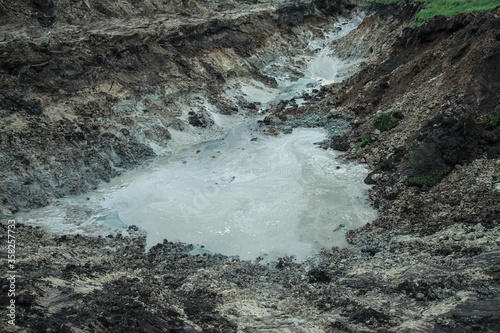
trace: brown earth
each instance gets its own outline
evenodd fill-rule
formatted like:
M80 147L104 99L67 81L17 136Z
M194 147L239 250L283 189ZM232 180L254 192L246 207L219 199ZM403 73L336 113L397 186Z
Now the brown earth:
M143 236L98 238L85 236L50 235L39 228L18 225L16 297L16 327L5 325L15 332L105 332L109 331L176 332L500 332L500 230L499 226L500 194L499 125L492 125L500 101L500 9L478 14L462 14L450 20L438 17L419 28L407 28L416 7L375 7L360 27L347 39L338 42L338 56L365 57L360 72L343 82L322 89L303 107L285 109L282 105L270 111L265 130L278 129L284 120L319 113L352 120L352 129L323 143L323 147L332 147L346 151L345 158L366 163L373 171L365 181L374 185L371 195L380 217L364 227L347 233L349 247L327 249L304 264L295 263L291 257L267 264L253 263L219 255L190 256L191 245L163 242L145 253ZM12 93L3 98L16 106L1 106L13 117L32 119L30 125L42 121L47 108L37 117L38 104L25 97L14 97ZM1 303L6 306L9 283L3 283ZM22 90L18 72L16 79L3 80ZM23 154L27 142L16 139L16 147ZM14 209L11 197L6 196L9 206L4 209ZM2 224L2 234L7 235L7 225ZM99 139L104 144L113 140Z
M0 144L2 151L0 158L0 212L7 216L18 211L48 205L53 199L90 190L126 170L138 166L157 155L156 148L168 147L172 130L193 131L192 123L184 119L190 111L205 118L207 105L212 105L221 113L230 114L242 109L251 109L232 87L235 81L251 78L272 86L276 81L260 72L262 63L278 57L290 55L305 43L308 17L315 17L314 24L328 23L327 18L349 12L353 5L348 3L319 1L307 4L291 4L269 3L256 6L227 3L148 1L25 1L2 1L0 34L2 35L0 61Z

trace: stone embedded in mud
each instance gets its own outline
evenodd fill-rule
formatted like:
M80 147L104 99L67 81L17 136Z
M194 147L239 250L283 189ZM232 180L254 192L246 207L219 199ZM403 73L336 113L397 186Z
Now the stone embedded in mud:
M205 128L215 123L214 122L206 113L204 113L203 113L191 111L187 114L189 115L188 120L189 122L192 126Z

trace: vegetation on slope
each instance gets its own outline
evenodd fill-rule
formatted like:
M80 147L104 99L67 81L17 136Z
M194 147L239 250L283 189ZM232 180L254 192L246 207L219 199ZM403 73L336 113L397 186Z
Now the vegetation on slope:
M427 20L437 15L443 15L447 17L451 17L462 12L482 12L494 9L500 5L500 0L421 0L417 1L407 0L370 0L371 3L384 4L403 2L420 2L424 4L423 8L416 16L416 25L420 25Z

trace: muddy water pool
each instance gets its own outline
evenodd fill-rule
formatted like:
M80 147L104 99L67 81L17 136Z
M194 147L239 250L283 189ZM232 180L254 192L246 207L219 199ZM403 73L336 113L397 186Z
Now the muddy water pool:
M219 253L238 256L242 259L252 260L260 256L266 260L272 260L291 254L301 261L325 247L345 246L345 232L371 221L377 216L367 201L368 186L362 183L368 172L364 165L340 163L338 152L320 149L315 143L325 139L325 129L297 128L290 134L275 136L262 135L257 129L257 116L240 115L228 116L213 113L214 126L222 129L214 139L207 140L191 139L189 132L178 133L172 132L172 141L178 141L169 152L141 168L127 172L91 193L60 199L53 205L19 215L19 220L33 225L41 225L56 233L84 233L103 236L119 231L125 234L131 225L147 233L147 248L165 240L196 244L192 254ZM253 82L242 83L241 90L249 101L258 100L264 105L300 94L306 87L342 80L340 73L350 66L329 54L328 41L344 35L360 23L360 17L336 26L333 32L325 34L325 39L311 41L310 47L314 51L302 61L307 64L302 80L292 82L282 78L277 89L268 88Z
M272 137L259 134L247 125L240 125L222 139L185 147L164 158L159 158L146 167L126 173L92 193L60 200L58 204L25 214L22 218L33 224L38 222L49 223L56 232L74 232L107 233L98 225L125 231L128 226L134 225L147 232L147 246L151 247L164 239L186 242L198 245L194 253L220 253L238 256L243 259L254 259L260 256L266 259L275 259L280 256L293 255L300 261L317 252L323 247L344 246L346 230L359 227L375 218L376 213L365 199L368 186L362 182L367 173L365 166L357 164L346 164L337 159L338 152L322 149L313 144L326 138L324 129L296 129L290 134Z

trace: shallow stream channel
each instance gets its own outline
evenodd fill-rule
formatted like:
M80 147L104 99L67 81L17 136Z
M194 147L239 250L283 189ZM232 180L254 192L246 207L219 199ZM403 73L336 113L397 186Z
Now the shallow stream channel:
M258 257L268 261L284 256L293 256L300 262L324 248L345 245L345 232L361 226L376 218L376 213L367 200L368 187L363 181L368 172L364 165L348 164L337 158L341 153L320 148L315 144L326 138L327 130L323 128L295 128L292 133L275 136L264 135L259 131L257 121L266 114L224 116L213 112L214 125L221 129L220 135L214 138L189 142L189 133L172 133L173 146L147 165L125 173L91 193L60 199L52 205L18 215L19 221L34 225L40 225L55 233L83 233L104 236L119 232L125 235L136 230L147 233L147 249L166 239L194 244L192 254L219 253L252 261ZM341 71L349 71L349 65L330 55L329 42L346 34L361 22L360 17L349 21L337 24L332 31L325 34L326 39L311 41L310 48L317 50L305 60L304 77L293 82L278 77L278 88L267 88L251 82L241 83L241 90L249 102L259 102L264 106L301 94L312 87L342 79Z

